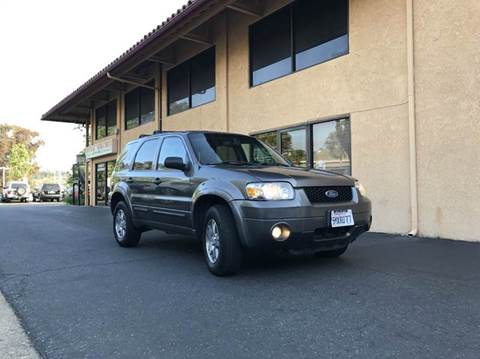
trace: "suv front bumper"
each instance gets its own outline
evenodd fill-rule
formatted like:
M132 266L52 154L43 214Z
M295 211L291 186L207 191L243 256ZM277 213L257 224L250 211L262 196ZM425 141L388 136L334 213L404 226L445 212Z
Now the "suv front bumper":
M371 202L367 198L358 196L355 189L354 201L343 203L333 203L311 204L303 190L297 190L295 199L288 201L257 201L239 200L231 202L241 242L247 248L283 249L296 250L332 250L344 247L353 241L361 234L369 230L372 222L371 209ZM350 227L330 228L330 210L351 209L353 213L355 225ZM277 225L287 226L291 233L289 238L284 241L275 241L272 237L272 228Z

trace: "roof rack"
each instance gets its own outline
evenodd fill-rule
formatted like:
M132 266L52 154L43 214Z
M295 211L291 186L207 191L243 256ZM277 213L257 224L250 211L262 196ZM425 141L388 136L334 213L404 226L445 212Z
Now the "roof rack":
M153 130L153 135L155 135L163 133L163 131L161 130L155 130L154 132Z
M150 135L144 134L140 134L142 135L139 135L138 139L145 138L143 137L147 137Z

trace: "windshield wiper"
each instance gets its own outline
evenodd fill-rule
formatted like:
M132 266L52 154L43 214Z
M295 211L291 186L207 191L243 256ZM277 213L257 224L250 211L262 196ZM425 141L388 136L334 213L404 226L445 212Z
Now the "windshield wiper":
M248 162L236 161L220 161L222 162L212 163L208 163L205 165L235 165L240 166L247 165L245 166L251 165L255 165L253 164Z

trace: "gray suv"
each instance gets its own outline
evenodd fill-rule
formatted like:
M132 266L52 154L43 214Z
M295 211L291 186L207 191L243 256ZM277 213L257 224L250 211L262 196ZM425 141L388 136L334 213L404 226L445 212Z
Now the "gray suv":
M266 250L311 251L322 257L336 257L342 255L359 235L369 230L372 221L370 200L366 197L364 188L353 178L326 171L292 167L290 163L275 151L255 138L245 135L211 132L159 132L130 142L119 157L112 176L112 191L109 195L110 206L113 216L113 230L116 241L121 247L132 247L138 244L142 232L153 229L195 236L201 240L205 258L209 270L216 275L230 275L240 270L244 250Z

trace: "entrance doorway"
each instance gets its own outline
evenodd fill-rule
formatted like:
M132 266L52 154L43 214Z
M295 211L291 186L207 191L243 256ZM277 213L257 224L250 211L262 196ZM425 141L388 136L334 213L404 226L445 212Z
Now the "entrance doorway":
M115 161L107 161L109 162L97 163L95 166L95 205L107 205L108 198L108 194L110 191L111 176L115 165Z

